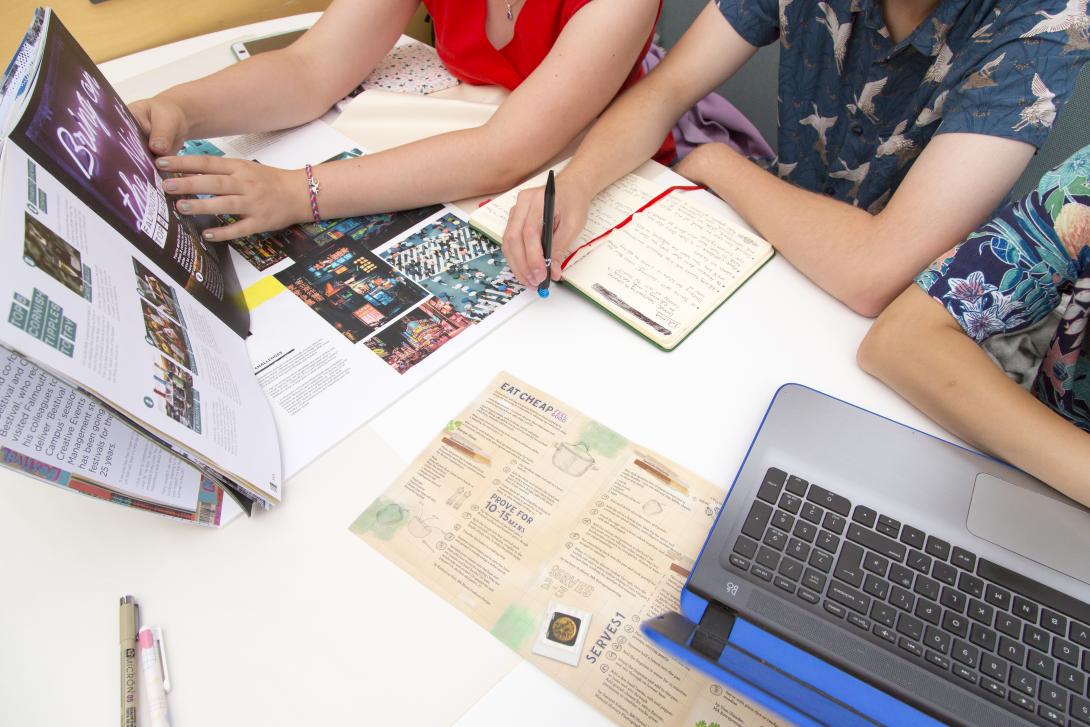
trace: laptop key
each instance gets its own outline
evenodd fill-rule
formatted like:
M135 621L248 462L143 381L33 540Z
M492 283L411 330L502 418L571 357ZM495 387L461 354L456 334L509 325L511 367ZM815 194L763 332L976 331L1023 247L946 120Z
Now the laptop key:
M1035 650L1029 649L1026 665L1030 671L1046 679L1052 680L1056 674L1056 663L1054 659Z
M846 609L839 604L829 600L825 600L823 603L823 608L831 614L840 618L844 617L846 613Z
M991 625L994 617L994 608L984 602L974 599L970 599L968 614L971 619L987 625Z
M1040 623L1045 629L1063 637L1066 633L1067 621L1065 617L1055 612L1048 609L1042 609Z
M800 512L800 516L806 520L816 525L821 523L824 510L811 502L807 502L802 505Z
M1032 713L1036 709L1036 705L1035 701L1025 695L1015 691L1012 691L1009 695L1009 701L1014 704Z
M873 627L872 631L875 635L893 644L898 640L896 635L887 625L877 624Z
M867 614L871 601L870 597L847 585L837 580L833 580L830 584L826 594L827 598L837 602L861 614Z
M729 557L730 563L741 570L746 571L750 568L751 563L748 559L744 558L737 554L733 553Z
M888 600L891 604L904 611L910 612L913 608L915 602L915 598L909 591L894 585L891 589L890 596Z
M812 552L808 562L816 568L826 573L828 573L832 567L833 561L832 557L827 553L815 549Z
M977 677L975 672L970 668L958 663L954 663L952 666L952 673L969 682L975 684Z
M900 633L911 638L916 641L922 640L924 627L923 622L907 613L901 613L898 619L896 630Z
M807 568L804 573L802 583L807 587L818 592L823 592L826 581L826 576L811 568Z
M979 660L979 650L974 646L959 639L954 639L951 655L954 660L972 668L976 668Z
M911 547L919 549L924 549L926 534L922 531L906 524L901 531L900 540Z
M1022 641L1031 646L1038 649L1043 652L1048 653L1050 649L1051 636L1046 631L1030 624L1025 624L1022 636Z
M780 560L780 555L774 550L766 546L761 546L757 554L756 559L757 563L766 568L774 571L778 567Z
M912 550L907 553L906 564L911 568L925 574L930 571L932 560L928 555L920 551Z
M1071 696L1070 713L1073 718L1085 724L1090 724L1090 701L1077 696Z
M940 602L943 606L960 614L964 612L968 600L965 594L950 587L943 587Z
M793 594L796 589L796 584L790 580L782 576L776 576L774 580L774 585L782 590Z
M998 657L991 654L981 654L979 670L988 675L1001 682L1005 683L1009 672L1009 667L1007 663Z
M778 569L779 574L785 577L791 581L797 581L802 577L803 569L803 565L797 561L789 557L784 557L782 560Z
M1039 688L1038 698L1041 702L1061 711L1066 711L1068 696L1063 690L1048 682L1042 681Z
M801 519L794 526L793 534L808 543L813 543L818 534L818 530L816 526Z
M950 660L946 657L933 651L929 650L925 652L925 659L941 669L948 670L950 665Z
M761 485L758 489L757 496L760 499L770 503L775 503L787 478L787 474L781 470L774 468L770 468L766 473Z
M863 574L861 563L864 551L859 546L849 542L844 544L832 575L856 587L862 586Z
M1000 638L997 653L1006 659L1018 665L1024 664L1026 647L1023 644L1015 642L1005 636Z
M792 515L782 510L777 510L772 517L772 525L785 532L791 532L795 519Z
M951 562L956 566L970 572L975 569L977 559L976 555L955 545L952 550Z
M974 644L988 651L992 651L995 649L998 639L997 633L991 629L976 623L972 625L970 633L970 641Z
M811 548L805 542L793 537L789 539L786 553L801 561L805 562L809 556Z
M798 514L803 502L802 499L789 493L784 493L780 498L778 502L779 507L793 514Z
M778 551L782 551L786 545L788 536L784 533L772 527L770 527L765 534L763 541L766 545L776 549Z
M825 514L822 522L822 526L838 534L843 534L847 522L844 517L830 512Z
M922 598L917 601L916 607L914 612L916 616L929 623L937 626L940 622L941 608L937 603Z
M933 536L929 536L926 542L925 551L937 559L946 561L949 557L951 547L949 543Z
M1019 638L1022 631L1022 624L1020 620L1013 616L1004 612L1000 612L995 615L994 625L997 630L1013 638Z
M765 581L771 581L773 577L773 572L767 568L759 564L755 564L750 568L750 573Z
M825 530L821 530L816 539L816 545L820 548L830 553L835 553L839 545L839 538L834 534Z
M852 516L852 520L868 527L874 527L877 517L877 513L872 509L860 505L855 507Z
M889 591L890 585L887 581L870 574L865 577L863 588L864 592L876 598L884 600Z
M898 642L898 646L905 651L919 657L923 656L923 649L919 644L904 637L901 637Z
M804 495L809 485L807 481L799 477L792 475L787 478L786 489L793 494L801 496Z
M864 631L869 631L871 627L871 623L868 619L853 612L849 612L847 615L847 621L858 628Z
M897 538L900 532L901 526L900 521L884 515L879 515L876 529L880 532L892 538Z
M848 499L838 494L829 491L817 485L811 485L805 499L823 506L843 516L847 516L851 511L851 504Z
M1065 594L980 557L978 561L977 574L1046 607L1042 609L1040 625L1062 636L1066 636L1067 616L1086 623L1090 623L1090 603L1085 603Z
M1022 619L1032 623L1036 623L1038 619L1039 609L1036 604L1020 596L1015 595L1012 606L1012 612Z
M803 600L815 605L819 603L819 598L818 594L804 587L800 587L797 592L796 595Z
M752 558L756 554L758 547L758 543L754 540L748 537L740 535L735 542L733 551L746 558Z
M925 631L924 643L928 647L943 654L948 654L951 643L951 636L933 626L928 626Z
M931 573L932 577L948 585L955 585L958 572L958 570L946 562L936 561L933 565Z
M940 595L941 585L936 581L920 574L916 579L914 589L916 593L933 601L937 601Z
M969 626L969 622L965 617L950 611L944 612L942 625L944 630L954 634L963 638L967 637Z
M1084 624L1072 622L1070 628L1069 638L1082 646L1090 649L1090 627Z
M1052 654L1058 659L1074 666L1078 666L1079 648L1072 643L1056 637L1053 641Z
M896 611L888 605L875 601L872 605L870 616L876 621L888 627L892 627L895 623Z
M901 564L894 563L890 567L888 575L889 580L906 588L911 588L914 578L914 572Z
M742 528L742 533L755 540L760 540L763 536L766 528L773 512L773 508L769 505L759 500L755 500L752 505Z
M979 684L982 688L1001 699L1005 697L1007 693L1007 689L1000 683L986 676L982 676L980 679Z
M1049 706L1043 704L1038 706L1038 715L1048 721L1061 727L1065 727L1067 720L1063 712L1057 710Z
M885 576L889 566L889 560L875 553L869 551L865 553L863 560L863 568L866 570L879 576Z
M1025 670L1018 667L1013 667L1010 671L1008 682L1012 689L1015 689L1030 696L1034 696L1037 691L1037 685L1038 681L1037 677Z
M1086 692L1087 677L1084 673L1061 662L1056 676L1056 680L1060 685L1080 694Z
M959 590L977 598L981 598L983 594L984 584L983 580L967 573L963 573L959 576L958 585Z
M846 537L851 541L855 542L892 560L899 562L904 560L907 549L905 545L882 535L874 531L864 528L857 524L853 523L848 528Z
M1011 602L1011 593L1005 589L998 587L993 584L986 585L984 600L991 605L999 609L1004 610L1009 609Z

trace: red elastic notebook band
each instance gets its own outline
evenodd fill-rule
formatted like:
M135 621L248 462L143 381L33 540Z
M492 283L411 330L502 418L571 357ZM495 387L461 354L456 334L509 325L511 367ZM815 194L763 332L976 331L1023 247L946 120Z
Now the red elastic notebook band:
M700 185L675 185L666 189L617 224L572 251L563 261L560 267L563 272L576 254L631 222L635 215L648 209L673 192L678 191L695 191L707 188Z

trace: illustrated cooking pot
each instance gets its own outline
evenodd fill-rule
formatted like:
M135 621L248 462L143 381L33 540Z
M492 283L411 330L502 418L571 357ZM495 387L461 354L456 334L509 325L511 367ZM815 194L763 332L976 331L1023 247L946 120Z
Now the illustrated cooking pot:
M558 442L552 458L553 465L562 471L572 476L581 476L595 464L595 460L589 453L589 447L583 442L574 445L563 442Z

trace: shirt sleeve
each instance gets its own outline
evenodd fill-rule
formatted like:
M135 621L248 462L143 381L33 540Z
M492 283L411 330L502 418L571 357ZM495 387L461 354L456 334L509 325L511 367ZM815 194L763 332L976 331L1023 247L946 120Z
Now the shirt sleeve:
M755 47L766 46L776 41L780 36L779 4L778 0L717 0L717 6L724 17L741 37Z
M953 69L960 74L946 99L943 119L935 133L974 133L1019 140L1040 148L1051 130L1057 114L1071 96L1080 67L1090 56L1090 48L1081 38L1069 36L1067 31L1047 32L1042 24L1043 15L1037 11L1059 13L1065 9L1065 0L1051 0L1045 3L1012 3L995 23L1002 26L993 33L991 42L979 44L982 52L973 56L966 67ZM973 44L964 52L972 53L978 45Z
M1037 188L1021 199L1009 204L947 255L938 260L916 278L916 284L945 308L970 337L979 342L1000 334L1015 332L1030 327L1048 315L1059 303L1062 287L1073 285L1079 276L1079 258L1087 255L1085 237L1090 237L1090 189L1087 185L1087 173L1090 169L1090 147L1086 147L1043 177ZM1072 227L1072 219L1079 228Z

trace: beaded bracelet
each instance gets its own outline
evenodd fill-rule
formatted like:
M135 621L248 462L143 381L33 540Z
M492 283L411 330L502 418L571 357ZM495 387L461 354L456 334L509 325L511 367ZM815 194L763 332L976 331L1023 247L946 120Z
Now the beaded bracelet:
M314 222L320 222L321 220L318 203L318 194L320 190L320 184L318 179L313 176L313 172L312 165L308 163L305 166L309 195L310 204L312 213L312 218Z

